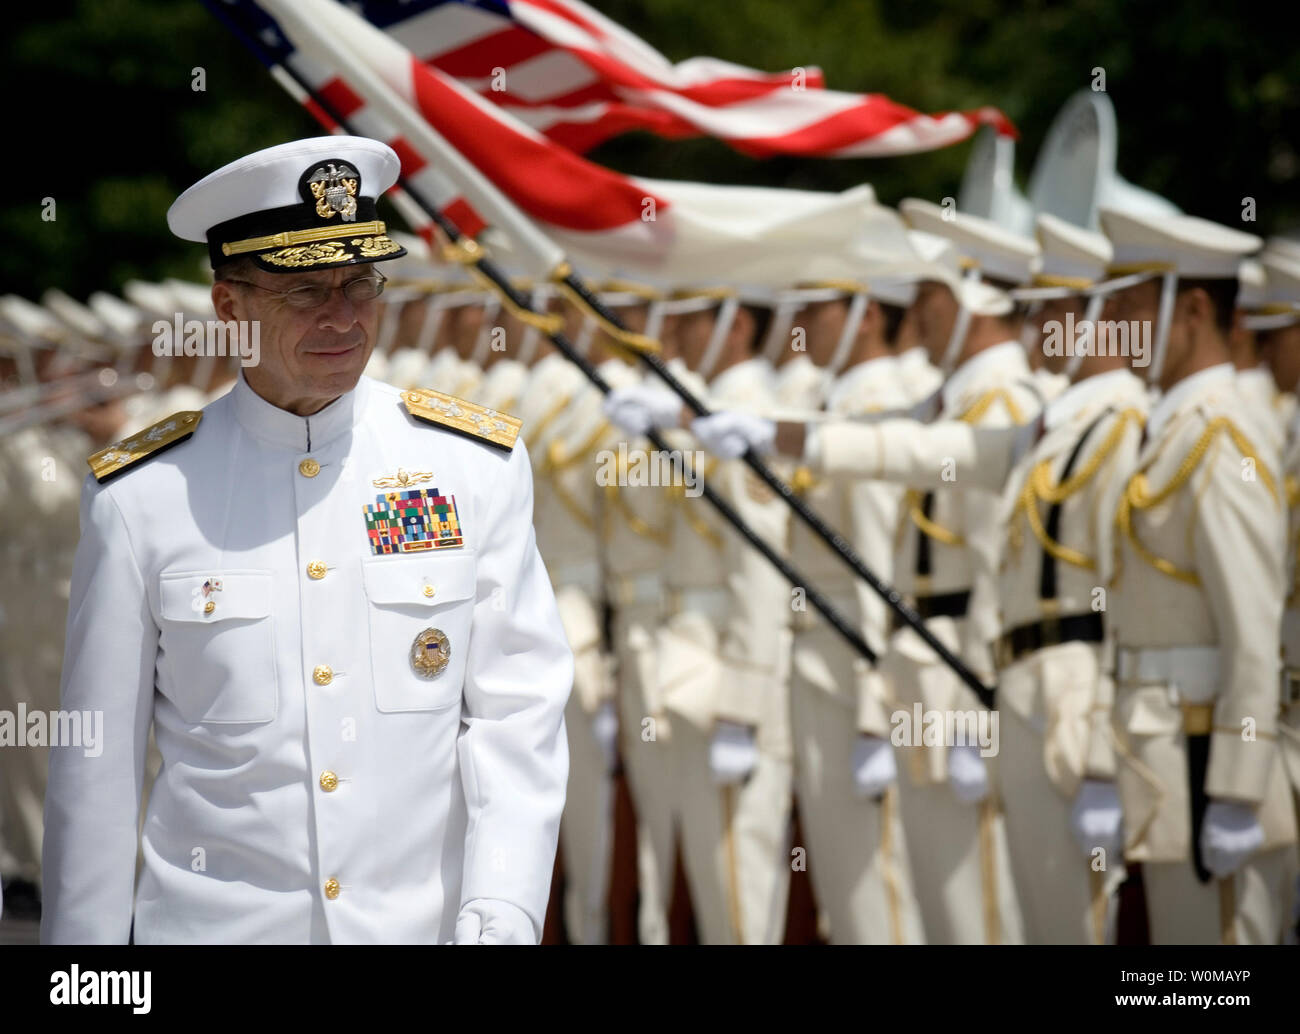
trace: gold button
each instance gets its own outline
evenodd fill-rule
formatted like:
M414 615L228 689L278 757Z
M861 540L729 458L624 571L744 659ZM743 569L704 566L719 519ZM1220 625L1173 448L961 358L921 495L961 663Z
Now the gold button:
M304 476L310 478L314 477L320 472L320 464L312 458L308 458L301 461L298 467L299 472Z
M329 665L317 665L313 671L313 680L319 685L327 685L332 681L333 673Z
M208 601L204 607L204 614L211 614L215 609L215 603L212 601Z
M326 576L327 570L327 566L323 561L315 560L308 563L306 570L309 577L314 580L322 579Z
M334 900L339 896L341 888L337 878L331 878L324 884L324 892L327 899Z
M423 595L427 598L432 598L435 594L435 590L434 586L426 584L423 588Z
M321 789L325 792L332 792L337 788L339 780L335 773L327 770L321 774L319 781Z

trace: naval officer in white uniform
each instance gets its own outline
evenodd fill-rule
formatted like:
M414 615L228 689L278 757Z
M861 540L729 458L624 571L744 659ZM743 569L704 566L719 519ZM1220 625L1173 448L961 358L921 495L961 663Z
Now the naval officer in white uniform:
M52 751L44 840L46 942L126 942L133 926L135 942L395 942L536 943L541 937L569 762L562 718L574 667L533 535L531 467L515 419L427 390L400 391L360 375L374 344L381 276L371 263L404 254L376 215L374 198L396 180L399 160L383 143L327 136L269 148L222 168L183 193L168 214L174 233L208 243L215 271L214 304L220 319L260 320L261 364L246 368L230 393L199 412L181 412L92 457L81 503L82 537L74 563L61 707L103 714L102 754L65 746ZM150 725L163 760L143 828L144 869L135 887L136 815Z

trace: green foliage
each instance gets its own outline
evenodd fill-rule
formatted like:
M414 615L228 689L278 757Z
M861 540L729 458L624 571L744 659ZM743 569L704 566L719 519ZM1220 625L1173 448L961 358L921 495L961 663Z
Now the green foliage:
M1133 182L1161 193L1192 213L1236 224L1244 196L1258 202L1257 233L1284 231L1299 225L1300 46L1275 10L1256 22L1244 6L1199 0L1077 0L1070 4L968 0L927 3L849 0L591 0L596 7L675 61L705 55L769 70L818 66L832 89L883 93L924 113L997 105L1022 131L1017 158L1022 185L1055 111L1101 67L1120 118L1120 171ZM0 228L10 245L0 253L1 289L35 297L54 284L81 298L96 289L117 290L126 278L197 277L203 250L169 235L165 211L177 192L221 164L263 146L320 131L202 6L190 0L78 0L8 19L4 75L18 144L10 149L20 188L0 195ZM621 171L658 177L831 190L869 180L884 201L955 194L969 146L886 160L751 159L711 140L665 141L639 132L604 144L590 157ZM43 197L56 198L58 219L50 224L39 217ZM193 68L206 69L206 92L191 90Z

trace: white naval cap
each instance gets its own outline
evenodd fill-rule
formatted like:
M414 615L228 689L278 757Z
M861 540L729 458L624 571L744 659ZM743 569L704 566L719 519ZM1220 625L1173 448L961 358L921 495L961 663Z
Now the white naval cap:
M1036 236L1042 250L1042 267L1033 277L1034 286L1053 287L1065 287L1083 290L1103 279L1112 260L1113 248L1104 235L1075 225L1049 213L1040 213L1036 220Z
M1261 254L1259 262L1265 277L1265 284L1260 302L1244 320L1246 327L1255 330L1269 330L1292 325L1300 320L1300 251L1291 254L1279 249L1270 249Z
M951 239L918 229L908 230L908 239L913 249L927 267L927 273L916 279L937 281L945 284L951 289L961 305L975 315L1003 316L1013 309L1013 301L1008 293L971 275L972 269L964 269L955 244Z
M1246 258L1239 263L1237 276L1239 287L1236 302L1236 308L1249 312L1258 309L1264 302L1267 283L1267 276L1262 263L1253 258Z
M944 208L923 199L907 198L900 203L900 210L909 227L951 240L964 267L975 266L981 275L1008 281L1014 285L1027 285L1039 267L1041 250L1037 242L981 217Z
M388 236L385 223L376 216L375 199L396 182L401 166L395 151L381 142L361 137L332 135L294 141L255 152L216 170L183 192L167 211L170 230L185 240L207 242L213 267L238 255L250 255L261 270L273 273L302 272L397 258L407 252Z
M1103 207L1099 213L1102 227L1113 248L1112 262L1107 271L1109 276L1116 277L1139 273L1173 273L1181 278L1229 279L1237 277L1241 260L1259 250L1262 243L1261 238L1195 216L1140 213Z

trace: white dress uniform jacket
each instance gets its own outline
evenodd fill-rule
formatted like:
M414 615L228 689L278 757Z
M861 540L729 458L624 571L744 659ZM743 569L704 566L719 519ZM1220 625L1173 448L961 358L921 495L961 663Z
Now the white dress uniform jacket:
M193 437L100 485L91 477L84 488L62 684L62 708L103 712L104 750L98 758L72 747L53 751L46 808L44 941L126 942L132 921L139 942L448 942L466 904L495 916L510 940L537 942L546 906L567 771L563 711L574 671L545 570L533 542L530 462L521 442L508 452L413 418L396 389L367 379L316 414L302 418L262 400L241 377L230 393L208 407ZM404 479L452 501L462 542L449 547L375 554L362 507L382 504ZM144 870L135 891L136 815L147 735L152 722L163 761L143 828ZM411 659L417 636L434 628L445 636L444 667L430 678L419 674Z

